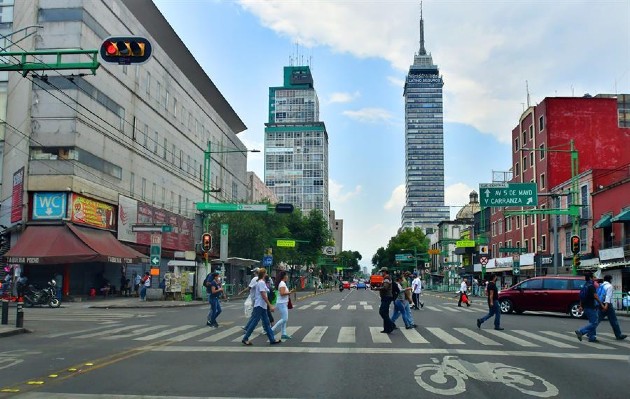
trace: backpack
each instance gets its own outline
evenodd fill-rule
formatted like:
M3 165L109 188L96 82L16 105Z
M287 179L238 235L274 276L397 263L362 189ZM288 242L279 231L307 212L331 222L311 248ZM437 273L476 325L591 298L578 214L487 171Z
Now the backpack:
M604 286L604 283L600 284L598 289L597 290L597 294L603 306L606 294L606 290Z
M211 277L211 273L209 273L206 277L203 284L207 289L210 289L210 285L212 280Z
M584 303L589 300L588 296L589 288L593 286L593 283L590 281L586 282L585 283L580 290L579 297L582 304L582 305L586 304Z
M273 289L269 289L269 290L267 293L268 299L271 304L275 304L277 297L276 292L277 291Z
M397 282L394 281L392 284L392 295L395 301L395 298L396 300L400 292L400 290Z

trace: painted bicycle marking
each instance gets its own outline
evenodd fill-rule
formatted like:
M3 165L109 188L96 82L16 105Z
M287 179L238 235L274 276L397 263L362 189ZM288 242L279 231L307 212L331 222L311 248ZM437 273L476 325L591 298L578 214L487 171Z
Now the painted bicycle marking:
M15 350L0 352L0 370L5 368L9 368L14 366L23 362L22 356L35 355L40 354L43 352L33 351L29 351L25 349L19 349Z
M529 372L524 369L499 363L482 362L476 364L459 359L455 356L444 356L441 365L437 358L432 358L433 364L418 365L414 373L415 380L426 391L441 395L452 396L466 392L465 380L472 379L484 382L496 382L515 389L525 394L542 398L557 396L560 392L555 386L542 378Z

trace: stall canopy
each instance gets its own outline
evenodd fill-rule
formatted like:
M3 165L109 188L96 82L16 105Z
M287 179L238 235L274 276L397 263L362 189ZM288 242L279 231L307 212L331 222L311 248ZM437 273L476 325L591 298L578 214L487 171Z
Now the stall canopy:
M629 222L630 220L630 208L625 208L627 209L622 210L619 214L611 218L612 223L618 223Z
M15 245L7 252L4 257L8 263L37 264L86 263L93 262L130 263L138 263L146 261L146 256L122 244L108 231L85 228L72 225L64 225L42 226L28 226Z
M613 214L608 213L603 215L602 216L599 220L593 227L595 229L605 228L611 226L612 222L611 223L612 215Z

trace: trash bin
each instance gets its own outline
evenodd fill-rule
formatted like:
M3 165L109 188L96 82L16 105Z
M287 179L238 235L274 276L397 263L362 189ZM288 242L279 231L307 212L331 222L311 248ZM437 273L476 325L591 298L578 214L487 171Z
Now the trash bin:
M184 295L184 301L187 302L191 302L192 300L192 294L190 293L188 293Z

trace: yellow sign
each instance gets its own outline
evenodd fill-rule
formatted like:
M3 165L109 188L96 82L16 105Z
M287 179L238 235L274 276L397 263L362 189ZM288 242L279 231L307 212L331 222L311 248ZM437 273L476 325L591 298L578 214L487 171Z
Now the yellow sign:
M295 247L295 240L277 240L277 244L275 244L279 247Z
M428 254L433 255L437 255L441 252L440 251L439 249L430 249L426 252L428 252Z
M460 240L456 242L456 246L457 248L474 247L476 246L476 244L474 240Z

